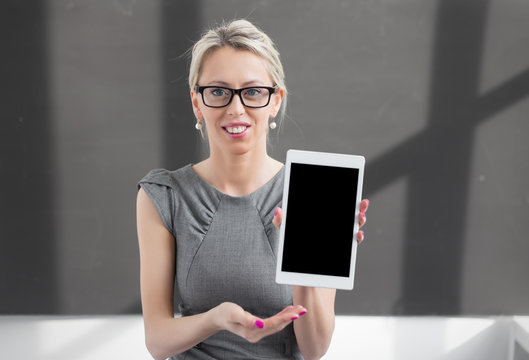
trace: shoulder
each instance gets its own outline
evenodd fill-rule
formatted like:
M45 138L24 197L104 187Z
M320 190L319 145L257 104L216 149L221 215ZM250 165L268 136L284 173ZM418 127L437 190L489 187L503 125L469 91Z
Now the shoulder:
M192 167L191 163L176 170L158 169L151 170L138 182L137 189L143 188L152 199L156 199L161 202L172 201L174 207L188 210L195 209L203 210L205 208L209 209L209 212L213 212L220 201L220 195L211 187L206 184L195 172Z
M182 194L186 194L190 186L185 184L190 182L186 178L186 170L189 165L173 171L161 168L150 170L137 184L138 193L137 196L137 207L138 219L148 219L157 221L158 216L163 224L170 233L175 236L174 220L177 209L181 207L183 202L183 198Z
M148 172L137 184L138 191L142 184L150 184L161 185L172 189L176 189L180 188L183 184L191 182L190 176L191 164L190 164L176 170L169 170L161 168L153 169Z

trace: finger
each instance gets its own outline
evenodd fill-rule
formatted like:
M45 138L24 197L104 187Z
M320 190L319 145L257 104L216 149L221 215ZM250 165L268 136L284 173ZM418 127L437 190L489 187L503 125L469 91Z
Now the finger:
M246 312L248 319L246 323L248 328L250 329L254 328L263 329L265 326L265 322L267 322L263 319L255 316L250 313Z
M307 309L301 306L300 306L297 308L293 309L293 312L287 315L289 316L291 321L295 320L306 314L307 314Z
M257 317L248 312L244 311L239 322L242 325L248 328L248 329L257 328L261 329L277 325L279 318L280 322L288 322L294 316L299 316L299 312L300 313L306 312L306 309L300 305L292 306L292 305L286 307L280 312L270 318L264 319Z
M367 210L369 206L370 201L367 199L365 199L361 201L360 206L360 212L364 212L364 214Z
M365 212L360 212L358 216L359 227L361 228L365 224L367 219L366 220L366 216Z
M247 327L242 332L244 338L251 342L256 342L264 337L280 331L293 321L299 318L300 314L306 313L306 309L299 305L297 306L288 306L280 312L273 316L266 319L262 319L256 318L256 324ZM258 325L260 321L263 325Z
M247 321L245 321L245 326L249 329L261 329L265 328L265 322L267 322L263 319L250 315Z
M307 311L304 307L300 305L295 305L297 306L288 306L288 307L284 309L273 317L272 318L278 319L282 322L288 322L294 320L307 313Z
M239 324L240 325L249 329L253 329L257 328L262 329L264 326L264 320L260 318L255 316L248 312L241 309L242 311L237 313L233 320L234 322Z
M235 329L234 333L244 338L250 342L254 343L258 341L262 338L272 333L270 327L266 324L266 320L258 318L248 313L248 317L244 324L239 324L240 328L239 329Z
M364 231L360 230L357 234L357 243L359 244L364 240L365 234L364 236Z
M278 314L278 315L286 313L290 314L294 313L295 314L299 314L303 312L307 312L307 309L301 305L293 305L289 306L279 313Z
M300 305L290 305L285 308L280 312L277 314L282 314L286 312L295 312L300 313L298 312L306 311L306 309L304 306Z
M280 229L280 227L282 220L282 209L279 207L278 206L275 210L274 214L273 223L276 227L278 229Z

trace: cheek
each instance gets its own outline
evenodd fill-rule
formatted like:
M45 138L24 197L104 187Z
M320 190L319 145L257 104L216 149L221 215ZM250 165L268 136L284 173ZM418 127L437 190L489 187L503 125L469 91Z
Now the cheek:
M259 128L266 128L268 127L268 123L270 116L270 112L268 111L263 111L263 112L259 114L258 119L256 119L257 125L258 123Z
M201 112L204 118L208 123L212 123L212 124L218 121L222 118L222 114L220 112L216 111L213 109L205 107L201 109Z

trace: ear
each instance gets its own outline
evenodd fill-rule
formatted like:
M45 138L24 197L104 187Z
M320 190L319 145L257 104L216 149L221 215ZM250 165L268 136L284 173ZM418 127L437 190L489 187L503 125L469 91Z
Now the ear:
M197 120L198 119L202 119L204 118L199 107L199 105L201 101L200 94L196 92L193 90L191 90L190 93L191 100L194 114Z
M281 106L281 105L285 92L283 89L280 89L274 93L271 99L271 106L272 104L270 116L272 117L272 118L276 116Z

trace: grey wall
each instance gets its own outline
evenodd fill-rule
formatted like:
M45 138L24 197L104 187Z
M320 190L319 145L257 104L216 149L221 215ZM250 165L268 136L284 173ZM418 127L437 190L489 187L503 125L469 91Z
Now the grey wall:
M337 311L341 314L466 314L529 314L529 187L529 145L526 138L529 133L529 3L519 0L288 1L207 1L89 0L10 1L0 4L0 32L3 39L0 174L0 313L106 314L139 312L139 262L135 223L136 182L151 168L174 168L203 159L208 150L195 129L186 85L187 61L182 55L205 27L233 17L247 17L264 29L275 41L281 53L290 90L288 116L280 132L271 133L270 154L282 161L288 148L361 154L367 158L364 195L371 200L366 229L367 240L358 250L355 290L338 292Z

